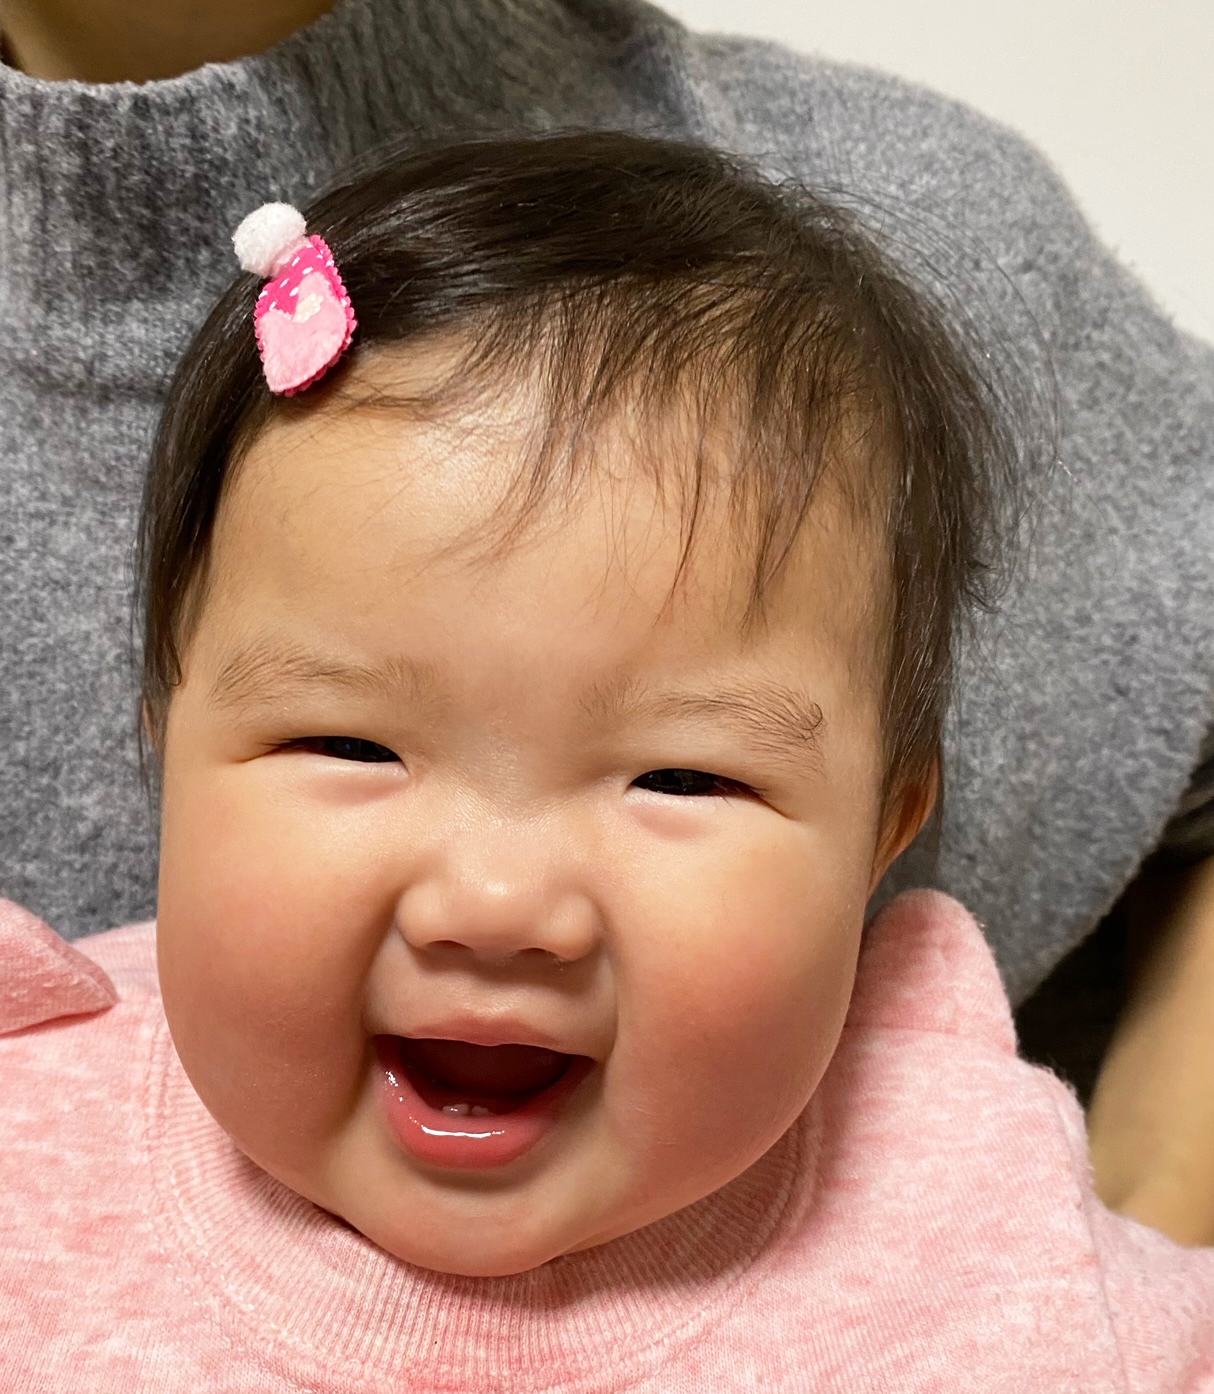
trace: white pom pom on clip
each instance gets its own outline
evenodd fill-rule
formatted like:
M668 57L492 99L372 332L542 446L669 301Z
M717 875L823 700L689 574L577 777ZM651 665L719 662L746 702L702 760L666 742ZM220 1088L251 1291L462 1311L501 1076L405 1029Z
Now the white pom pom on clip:
M237 257L243 269L264 278L276 277L293 254L307 243L306 223L302 214L290 204L271 202L263 205L245 217L236 230L232 239Z

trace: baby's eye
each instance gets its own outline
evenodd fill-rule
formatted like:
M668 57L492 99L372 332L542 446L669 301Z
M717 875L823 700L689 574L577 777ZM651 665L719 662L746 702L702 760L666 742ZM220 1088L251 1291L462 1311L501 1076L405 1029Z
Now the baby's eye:
M291 743L293 748L306 750L336 759L367 763L399 762L399 757L387 747L367 739L339 736L309 738Z
M737 794L748 792L745 785L702 771L678 768L666 768L647 772L633 781L634 786L648 791L677 796L702 796Z

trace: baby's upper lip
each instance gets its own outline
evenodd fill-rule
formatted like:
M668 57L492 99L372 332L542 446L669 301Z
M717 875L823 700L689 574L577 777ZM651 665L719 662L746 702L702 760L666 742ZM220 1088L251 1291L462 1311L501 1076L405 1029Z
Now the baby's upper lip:
M412 1039L432 1039L455 1040L483 1046L518 1044L539 1047L563 1054L583 1054L588 1053L571 1046L569 1037L553 1033L514 1017L478 1017L457 1015L430 1019L412 1026L405 1032L398 1033Z

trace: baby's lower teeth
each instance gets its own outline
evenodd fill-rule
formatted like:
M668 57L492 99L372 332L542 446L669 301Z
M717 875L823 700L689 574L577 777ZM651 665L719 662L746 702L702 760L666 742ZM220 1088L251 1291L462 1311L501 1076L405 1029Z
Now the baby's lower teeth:
M482 1106L465 1103L456 1103L443 1106L441 1111L449 1114L463 1116L476 1116L480 1117L489 1116L490 1111Z

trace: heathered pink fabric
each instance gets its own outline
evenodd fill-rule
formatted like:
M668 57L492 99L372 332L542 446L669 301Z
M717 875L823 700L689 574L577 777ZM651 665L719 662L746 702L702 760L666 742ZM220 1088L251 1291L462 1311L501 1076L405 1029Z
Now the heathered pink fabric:
M62 948L26 913L0 902L7 1032L0 1037L0 1256L0 1390L235 1394L541 1391L737 1394L762 1390L830 1394L1081 1394L1214 1391L1214 1250L1186 1250L1103 1209L1091 1191L1080 1108L1059 1081L1015 1059L1012 1021L991 956L973 919L943 895L919 891L896 901L868 931L848 1025L824 1081L799 1123L749 1171L716 1194L634 1235L511 1278L471 1281L405 1266L259 1171L231 1145L194 1096L171 1047L158 995L152 926L127 927ZM41 985L41 1023L30 1024L31 983Z

